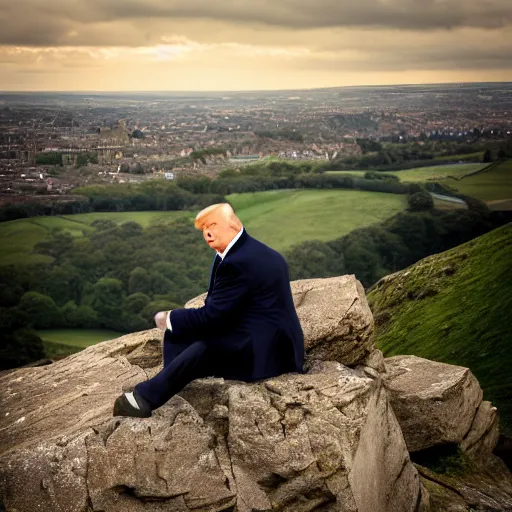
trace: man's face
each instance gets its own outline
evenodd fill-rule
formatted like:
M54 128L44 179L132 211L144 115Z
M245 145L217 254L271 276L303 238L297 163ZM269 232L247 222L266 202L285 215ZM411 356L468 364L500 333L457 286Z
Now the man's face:
M214 250L222 253L226 248L229 243L228 239L229 237L229 227L217 219L213 218L207 221L203 227L203 235L207 244Z

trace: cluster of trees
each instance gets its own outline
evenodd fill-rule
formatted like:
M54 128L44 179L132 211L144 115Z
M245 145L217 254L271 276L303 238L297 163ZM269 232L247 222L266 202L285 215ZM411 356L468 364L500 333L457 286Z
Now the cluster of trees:
M76 159L75 166L78 168L88 165L90 163L94 164L98 164L98 155L95 153L78 153Z
M171 182L163 180L152 180L137 184L123 183L125 184L94 185L75 189L72 194L76 195L76 201L46 201L42 203L13 203L0 208L0 222L36 216L72 214L73 213L124 211L160 211L194 209L200 209L210 204L225 201L222 195L206 192L207 193L196 194Z
M419 167L441 165L447 163L453 163L453 159L447 158L453 155L464 155L475 154L470 158L476 161L481 161L480 152L485 152L486 146L481 143L451 143L435 141L420 143L383 144L371 139L356 139L357 144L361 147L362 155L355 155L346 157L341 156L327 163L322 167L326 170L361 169L390 170L401 170Z
M379 224L355 230L347 235L329 242L309 241L296 246L289 251L286 256L290 269L291 279L302 279L322 277L329 277L346 274L355 274L365 287L369 287L384 276L409 266L427 256L447 250L483 234L511 220L510 216L499 214L492 214L481 209L471 207L467 210L442 211L438 210L412 211L403 212Z
M36 155L35 161L37 165L46 165L63 166L62 152L48 152L46 153L40 153Z
M119 225L103 219L94 223L95 231L77 239L61 231L55 231L36 247L36 251L51 257L53 262L45 265L0 267L0 330L4 335L0 356L4 368L18 366L43 356L44 352L41 342L31 329L58 328L105 328L128 332L149 328L156 311L176 308L207 289L212 253L194 228L190 219L180 219L173 222L156 222L145 229L132 221ZM290 278L297 279L353 274L367 287L385 275L406 267L426 256L448 249L482 234L510 220L489 213L485 208L444 212L431 209L403 212L380 224L356 230L345 236L329 242L311 241L296 246L285 253L290 269ZM409 197L424 193L421 189Z
M118 225L111 221L94 221L95 231L77 239L62 231L55 231L35 248L37 252L53 257L53 262L45 265L29 266L20 265L0 268L0 331L5 335L0 349L0 359L5 367L18 366L43 356L42 344L31 329L65 328L105 328L125 332L131 332L151 327L154 313L178 307L207 288L212 254L188 218L172 222L154 223L145 229L133 221Z
M265 164L257 164L245 167L239 171L232 169L225 170L215 179L204 176L196 177L183 177L174 182L162 180L151 180L138 184L125 183L121 184L98 185L76 188L73 192L77 197L77 201L11 204L0 208L0 222L35 216L93 212L175 210L200 209L210 204L225 201L225 194L296 188L333 189L353 189L403 194L410 193L410 185L400 183L396 177L388 174L368 173L364 176L323 174L314 162L306 162L295 164L275 161Z
M8 221L23 218L54 215L64 215L78 213L85 213L91 211L88 198L81 196L77 196L75 200L70 200L62 201L56 200L33 203L28 202L8 204L0 208L0 222Z
M207 187L211 193L226 195L234 193L241 193L268 190L291 189L352 189L403 194L408 193L409 185L394 181L367 179L351 175L339 175L299 174L295 176L283 176L279 177L267 176L247 176L236 178L225 178L213 180L206 178L199 180L183 180L179 185L185 188Z

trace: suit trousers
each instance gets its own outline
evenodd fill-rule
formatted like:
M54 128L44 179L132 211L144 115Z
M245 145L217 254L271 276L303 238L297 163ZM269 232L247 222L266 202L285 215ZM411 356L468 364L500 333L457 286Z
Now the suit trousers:
M178 339L171 331L166 330L164 334L163 351L163 369L152 378L139 384L135 387L138 394L150 404L151 408L155 409L163 405L173 396L181 391L184 387L195 379L209 377L221 377L226 379L245 380L236 375L247 371L247 365L252 362L243 352L231 353L216 350L214 346L205 341L185 341Z

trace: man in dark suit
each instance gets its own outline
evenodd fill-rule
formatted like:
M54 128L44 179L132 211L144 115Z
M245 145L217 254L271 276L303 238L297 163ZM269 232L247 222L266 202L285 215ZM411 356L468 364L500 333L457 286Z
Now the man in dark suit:
M156 325L165 330L163 352L163 368L155 377L137 385L133 392L121 395L115 402L113 415L149 417L152 411L164 404L192 380L209 376L246 381L251 381L273 377L289 372L302 372L304 353L303 334L293 302L287 264L279 253L249 236L229 204L217 204L204 209L196 216L195 227L201 230L208 245L217 252L212 267L208 292L204 306L196 309L180 309L157 313L155 319Z

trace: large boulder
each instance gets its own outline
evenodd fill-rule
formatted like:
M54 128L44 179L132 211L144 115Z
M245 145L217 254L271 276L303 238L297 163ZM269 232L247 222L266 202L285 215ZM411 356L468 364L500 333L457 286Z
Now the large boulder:
M496 445L499 435L498 419L496 409L488 402L482 400L483 393L478 382L469 369L457 366L432 361L413 356L398 356L385 359L386 372L383 377L391 396L391 402L401 426L409 451L414 452L437 446L453 443L459 444L462 450L483 458L491 454Z
M372 313L368 305L363 287L353 274L339 277L302 280L291 282L291 286L294 302L301 325L304 332L306 353L309 360L327 360L340 362L349 366L354 366L362 362L374 350L373 329L374 325ZM188 302L184 307L201 307L204 303L206 294L202 294Z
M251 384L215 379L197 380L146 419L111 418L113 401L125 386L134 384L157 370L161 332L150 331L99 344L52 365L15 371L0 376L0 509L10 512L100 512L222 512L276 511L303 512L320 509L325 512L416 512L426 499L380 377L371 378L361 369L351 369L337 362L316 362L307 374L291 374Z

